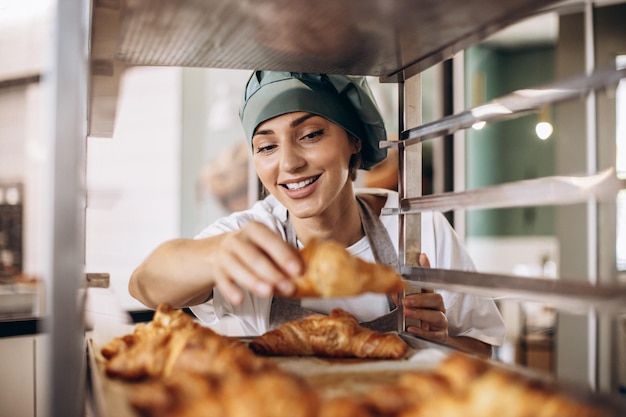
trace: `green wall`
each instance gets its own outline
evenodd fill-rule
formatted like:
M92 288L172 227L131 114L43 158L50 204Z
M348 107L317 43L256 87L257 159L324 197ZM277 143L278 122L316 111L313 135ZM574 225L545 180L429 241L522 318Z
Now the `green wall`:
M546 140L540 140L535 133L537 113L509 120L488 124L481 130L468 129L466 142L466 186L468 190L508 182L554 175L554 134ZM510 50L494 49L482 46L475 46L466 53L466 86L467 108L472 107L519 89L537 86L554 81L554 47L536 47ZM466 230L467 236L511 236L554 235L554 207L520 207L511 209L471 210L467 212Z

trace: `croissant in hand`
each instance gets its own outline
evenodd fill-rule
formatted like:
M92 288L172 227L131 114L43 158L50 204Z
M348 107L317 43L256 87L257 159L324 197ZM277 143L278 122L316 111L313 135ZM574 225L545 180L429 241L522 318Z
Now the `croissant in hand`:
M249 345L254 352L267 355L298 356L313 355L317 356L334 357L377 358L397 359L402 358L408 350L408 346L397 334L389 333L380 333L361 326L353 316L343 310L336 308L327 316L320 314L315 314L302 319L288 322L252 340Z
M349 253L343 246L336 242L313 239L300 251L305 267L305 273L295 281L296 290L292 297L341 297L358 295L366 292L387 293L396 293L401 291L405 288L402 279L392 267L384 264L367 262Z

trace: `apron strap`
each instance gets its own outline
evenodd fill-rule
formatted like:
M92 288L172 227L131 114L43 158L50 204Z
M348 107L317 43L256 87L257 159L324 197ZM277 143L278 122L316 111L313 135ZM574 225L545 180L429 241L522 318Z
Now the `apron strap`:
M389 265L398 270L398 258L390 237L380 218L366 202L357 196L359 211L364 231L369 241L374 257L377 262ZM269 318L270 328L274 328L288 321L300 319L309 315L318 313L309 309L303 308L300 304L300 300L295 300L274 296L271 305ZM361 325L377 331L388 331L397 330L398 322L398 310L392 297L388 294L390 313L368 322L360 323ZM287 242L297 248L297 238L294 229L288 217L285 227Z

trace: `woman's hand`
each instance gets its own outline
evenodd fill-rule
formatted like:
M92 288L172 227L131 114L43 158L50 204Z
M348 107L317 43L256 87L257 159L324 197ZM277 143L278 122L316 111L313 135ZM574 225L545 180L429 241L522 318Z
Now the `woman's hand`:
M260 296L269 296L275 293L282 295L290 295L295 289L292 279L302 273L303 265L297 250L284 241L280 236L261 223L251 222L234 232L225 234L211 256L214 285L233 304L239 304L244 300L241 288L245 288Z
M420 293L410 294L404 297L402 301L405 317L415 320L420 320L420 326L409 325L406 330L410 333L420 337L441 343L445 343L448 339L448 323L445 312L445 308L442 296L430 290L424 290Z
M410 333L420 337L442 343L446 343L448 339L448 322L446 316L446 310L442 296L432 290L422 289L421 293L409 294L402 299L404 315L408 318L420 321L420 326L409 325L406 330ZM426 254L421 253L418 262L421 267L430 268L430 263Z
M417 320L420 320L420 326L414 326L410 325L405 329L410 333L415 334L416 336L451 346L464 351L486 357L490 357L492 353L492 346L479 340L469 337L463 336L457 337L448 335L448 321L446 315L446 309L441 295L433 292L433 290L422 289L421 293L411 294L406 295L402 300L405 317ZM430 263L426 255L422 253L419 258L419 264L421 267L430 268Z
M176 239L163 243L152 252L132 274L129 283L129 293L148 307L155 308L162 303L168 303L175 307L180 307L199 304L209 299L215 286L232 304L240 304L243 300L242 287L260 296L268 296L274 293L285 295L291 294L295 288L291 279L301 274L302 262L297 250L284 242L280 236L261 223L251 222L239 230L203 239Z

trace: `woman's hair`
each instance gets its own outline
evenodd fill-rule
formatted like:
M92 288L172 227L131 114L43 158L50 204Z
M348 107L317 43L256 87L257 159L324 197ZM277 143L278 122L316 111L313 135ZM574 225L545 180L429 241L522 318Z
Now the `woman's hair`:
M349 162L349 177L351 181L355 181L357 177L357 173L362 164L362 156L361 151L362 147L360 139L353 135L348 132L348 138L352 143L356 144L358 148L358 152L352 155Z

